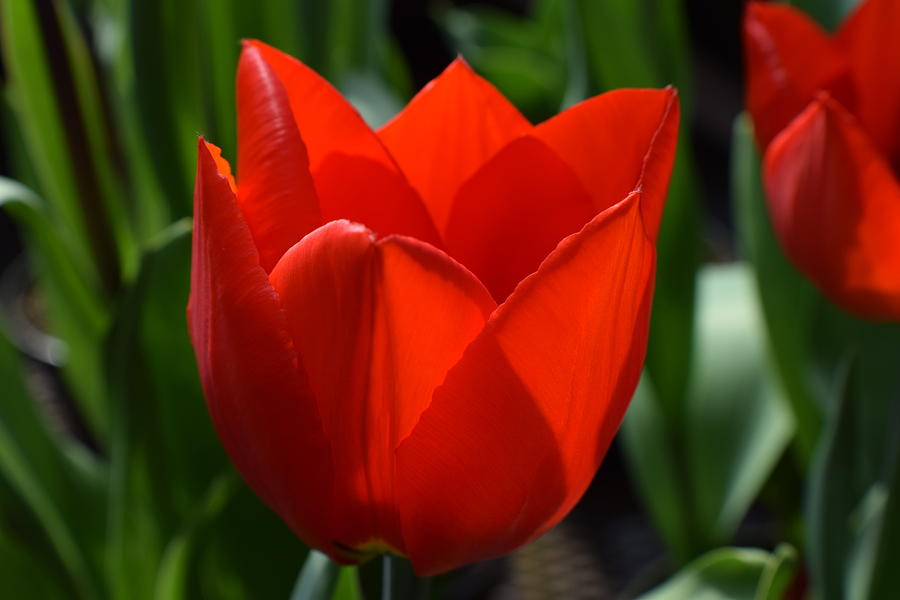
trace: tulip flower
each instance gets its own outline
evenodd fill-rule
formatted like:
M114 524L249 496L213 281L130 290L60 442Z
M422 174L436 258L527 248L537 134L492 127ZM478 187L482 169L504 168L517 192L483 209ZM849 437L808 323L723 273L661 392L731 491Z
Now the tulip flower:
M784 4L752 2L747 7L744 23L747 76L747 106L754 122L757 141L764 153L763 178L774 229L789 259L828 297L850 312L873 319L900 320L900 93L900 3L895 0L865 0L832 36L825 32L804 14Z
M619 90L590 99L535 127L459 58L385 127L373 132L334 88L300 62L258 41L244 43L237 74L238 146L237 179L216 147L200 139L197 171L189 327L211 418L230 457L251 487L304 541L342 563L357 563L385 551L409 557L418 574L432 574L511 551L552 527L571 509L589 484L623 416L637 382L645 353L655 265L655 245L677 137L678 103L674 90Z

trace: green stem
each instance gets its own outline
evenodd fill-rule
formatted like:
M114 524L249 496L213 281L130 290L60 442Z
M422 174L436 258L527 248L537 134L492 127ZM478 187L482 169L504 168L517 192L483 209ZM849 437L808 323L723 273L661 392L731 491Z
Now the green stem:
M382 579L382 587L381 600L393 600L393 571L392 567L393 559L390 554L384 554L382 560L382 566L383 570Z

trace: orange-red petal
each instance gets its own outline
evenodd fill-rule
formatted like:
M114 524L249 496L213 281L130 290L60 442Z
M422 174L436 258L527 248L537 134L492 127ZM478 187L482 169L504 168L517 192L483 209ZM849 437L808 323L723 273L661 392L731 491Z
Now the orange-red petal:
M432 246L399 235L380 239L363 226L345 221L333 221L312 233L287 252L270 276L286 307L291 331L323 416L324 427L333 445L333 467L338 487L333 507L337 515L335 542L363 553L387 546L403 553L405 544L399 528L394 497L394 447L411 429L449 368L458 360L467 344L480 332L494 305L487 291L470 273Z
M324 221L344 219L362 223L382 237L393 234L410 236L438 247L443 245L427 211L418 196L398 170L366 157L332 153L322 163L315 173L315 182Z
M800 270L807 274L827 296L850 311L872 318L900 319L900 186L887 161L874 146L855 118L829 97L823 96L814 102L771 143L764 159L764 180L774 227L786 252Z
M856 112L868 134L878 148L888 156L893 158L895 168L900 168L900 75L900 3L896 0L868 0L860 3L857 9L842 25L837 36L837 42L848 56L851 64L854 81L858 88L859 107Z
M448 252L472 271L489 290L498 302L502 302L522 279L536 270L544 259L563 238L581 229L595 214L591 200L573 171L544 143L530 136L523 136L504 147L468 180L460 189L450 214L445 235Z
M386 167L395 168L395 164L377 136L365 122L356 110L330 83L297 59L257 40L246 40L245 47L254 47L274 71L286 91L295 122L308 151L311 171L315 172L326 158L334 152L355 156L361 156L382 164Z
M424 205L380 140L358 113L331 84L298 60L259 41L245 41L247 47L255 48L277 76L286 91L294 121L307 150L323 221L345 219L362 223L382 236L396 233L412 236L437 246L441 245L439 236Z
M188 322L206 400L217 431L235 465L256 493L310 544L325 544L330 537L332 479L330 449L304 373L296 367L296 355L278 297L269 282L227 179L227 171L217 166L216 151L200 140L195 196L191 293L188 309Z
M775 136L812 101L818 91L828 91L849 110L855 110L857 95L850 73L850 65L845 55L827 33L802 12L785 4L753 1L746 6L743 29L746 75L746 104L754 122L756 136L761 148L765 148Z
M483 333L469 346L460 362L451 370L409 437L400 446L397 454L400 516L408 555L420 575L441 572L471 561L501 555L537 536L560 520L585 491L621 420L639 376L645 350L656 253L641 218L640 195L636 193L598 216L580 232L567 238L492 316Z
M245 45L240 57L237 76L238 148L238 201L259 252L261 264L269 272L282 254L304 235L322 223L305 147L295 124L288 99L283 86L273 70L261 55L259 49L251 45Z
M474 73L462 59L458 58L437 78L420 91L400 114L379 131L379 136L425 204L439 233L443 231L457 190L483 163L507 143L529 130L531 125L492 85Z
M654 240L661 220L665 194L658 192L667 188L676 146L679 117L677 93L673 89L657 90L624 89L605 93L574 106L536 127L532 135L548 144L575 172L592 199L595 214L619 202L634 190L643 190L645 198L642 207L647 228Z

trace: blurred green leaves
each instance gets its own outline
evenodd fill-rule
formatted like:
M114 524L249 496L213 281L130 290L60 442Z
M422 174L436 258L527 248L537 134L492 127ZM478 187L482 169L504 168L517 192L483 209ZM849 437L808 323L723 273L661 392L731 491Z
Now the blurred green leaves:
M762 322L749 271L741 264L704 267L700 277L691 378L681 420L671 423L646 377L633 400L622 429L623 441L643 498L667 543L679 560L685 561L702 551L729 542L791 439L794 424L769 369L762 334ZM684 439L684 455L674 455L669 451L674 437Z
M723 548L709 552L690 564L663 585L648 593L640 596L638 600L773 600L782 598L790 582L796 560L796 552L788 546L781 546L772 554L761 550L740 548Z

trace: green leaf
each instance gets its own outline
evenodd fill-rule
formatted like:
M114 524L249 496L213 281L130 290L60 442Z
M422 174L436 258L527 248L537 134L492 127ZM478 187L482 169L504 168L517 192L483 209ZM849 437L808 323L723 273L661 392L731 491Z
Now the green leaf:
M334 591L331 598L333 600L362 600L362 593L359 581L356 567L341 567L339 571Z
M70 74L72 99L77 101L80 119L69 121L69 127L74 129L80 148L86 148L88 152L76 152L72 157L77 170L87 187L83 193L97 199L96 204L84 205L88 219L93 223L88 225L89 235L110 237L109 245L117 254L117 265L108 267L119 270L118 276L130 277L136 265L136 246L126 218L125 181L119 172L120 142L117 138L115 129L109 121L99 80L89 48L68 2L58 0L53 3L62 40L65 45L68 70Z
M871 561L871 578L868 585L867 597L873 600L889 597L900 588L900 572L897 568L897 559L900 554L900 445L895 440L895 455L893 459L894 465L880 519L876 550ZM899 429L895 425L894 430L895 436Z
M567 32L566 14L572 8L567 0L540 0L532 4L530 14L524 17L494 8L484 7L461 8L444 11L440 22L451 38L456 51L464 56L476 70L494 85L527 117L535 122L542 121L556 114L561 104L583 100L587 92L586 72L581 54L576 57L582 60L571 66L566 64L567 59L576 58L574 54L568 55L567 34L579 34L576 27ZM567 100L567 71L573 76L573 87Z
M687 453L697 534L702 536L707 545L717 545L728 542L789 443L793 433L793 420L777 385L770 376L763 333L763 324L750 272L744 264L705 267L700 276L698 293L694 359L695 363L685 417Z
M620 434L626 458L630 465L629 471L635 479L643 503L649 512L670 550L680 562L686 562L695 554L693 533L689 522L690 510L686 495L684 463L671 453L673 445L668 422L654 390L652 381L645 375L641 379L622 424Z
M168 207L169 218L175 219L188 215L191 208L191 186L196 158L196 138L206 127L204 95L205 67L201 62L201 46L197 42L199 26L200 3L186 3L175 0L134 0L129 6L127 38L131 45L134 97L139 109L139 123Z
M222 511L202 529L195 543L194 562L190 578L190 598L214 598L218 600L243 600L247 598L288 598L297 578L297 565L301 564L308 552L306 548L287 526L241 482L229 497ZM235 483L239 479L232 473Z
M28 547L14 539L11 534L0 525L0 579L3 583L4 594L14 598L39 598L43 600L63 600L72 596L73 591L68 589L56 576L52 567L45 558L37 555Z
M771 474L792 436L792 419L769 372L760 332L761 320L750 276L744 264L707 267L701 272L690 386L681 421L670 421L648 378L642 379L622 426L623 444L644 501L669 548L680 562L686 561L704 549L729 542L748 509Z
M191 564L200 538L204 529L211 526L215 518L219 516L235 490L236 478L229 472L213 481L202 502L180 532L167 544L160 563L155 585L154 600L177 600L190 597L189 586Z
M97 294L97 289L89 285L82 276L84 272L76 263L70 248L59 234L55 222L48 216L46 205L29 189L14 181L0 177L0 206L14 218L24 235L29 261L38 278L40 294L45 302L52 332L66 343L66 351L61 359L64 373L92 433L99 435L101 444L107 427L106 391L103 380L99 346L106 327L105 307Z
M52 211L52 218L61 224L59 234L66 239L66 245L73 254L82 276L99 285L98 273L93 269L86 217L81 208L77 182L68 146L66 134L38 20L37 4L24 0L6 0L0 6L0 32L4 62L9 75L8 90L33 164Z
M844 582L846 571L846 558L854 542L854 533L850 516L859 503L864 493L854 468L855 460L854 451L857 440L854 424L853 411L854 400L852 392L855 373L855 358L849 358L835 378L834 390L835 396L824 433L813 462L808 481L806 516L808 525L809 568L818 597L824 600L844 598Z
M738 548L721 548L709 552L693 562L655 590L641 596L638 600L759 600L776 597L778 592L782 591L787 572L794 560L793 552L784 550L773 555L762 550Z
M83 597L93 597L100 591L96 572L92 569L90 553L90 531L102 524L102 503L98 502L95 481L87 477L85 472L77 470L61 441L49 432L21 378L21 366L16 359L12 348L0 331L0 379L4 387L3 402L0 402L0 474L10 485L32 512L43 529L76 588Z
M326 600L331 598L338 576L339 566L333 562L323 553L313 550L309 554L300 572L294 589L291 595L291 600Z
M813 330L820 300L810 283L789 264L782 251L771 225L760 177L760 162L753 137L752 124L746 113L738 117L734 125L732 179L732 188L739 242L742 251L753 267L762 312L765 319L769 348L781 383L795 419L798 458L802 468L809 463L819 434L821 418L810 379Z
M793 579L798 560L797 551L788 544L782 543L777 546L773 556L767 563L762 573L756 595L754 600L782 600L791 584Z
M184 221L175 223L159 237L143 257L139 274L118 312L108 346L108 377L114 409L111 445L110 521L107 559L116 597L129 598L150 597L158 578L158 566L171 539L181 531L183 524L196 513L199 499L203 498L212 481L225 470L226 461L211 425L202 396L185 321L190 265L190 224Z

